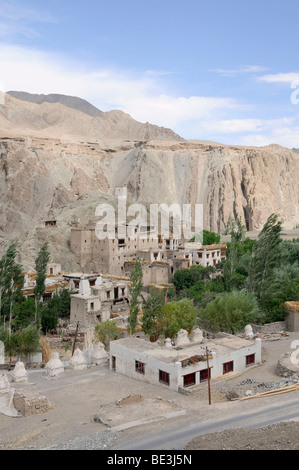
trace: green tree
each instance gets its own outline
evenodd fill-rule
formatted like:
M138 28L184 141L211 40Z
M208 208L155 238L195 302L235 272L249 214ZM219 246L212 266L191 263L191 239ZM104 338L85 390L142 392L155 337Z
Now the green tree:
M13 313L14 315L12 326L14 330L27 327L30 323L34 322L35 314L35 303L33 298L29 298L21 302L15 304Z
M192 300L184 298L176 302L169 302L165 303L159 312L156 318L155 327L155 333L157 337L162 336L172 338L177 334L180 329L184 329L190 332L195 325L197 320L197 310L194 306Z
M240 260L240 248L242 245L244 240L245 228L242 223L240 216L236 215L233 220L230 215L229 217L225 233L230 234L231 240L227 245L227 255L226 260L222 263L223 271L223 276L225 285L228 292L236 288L239 289L243 287L245 281L245 277L242 273L238 272L238 268Z
M16 243L12 243L5 254L0 261L0 312L4 317L4 324L6 316L9 318L8 327L10 333L11 331L11 327L13 314L14 302L19 301L23 298L22 291L24 284L24 276L21 265L16 262L17 250Z
M11 364L12 357L16 355L18 351L18 343L17 339L18 333L14 332L9 332L9 330L4 327L0 327L0 339L4 344L5 351L5 355L9 357L10 359L10 366Z
M40 321L42 331L46 334L48 331L55 330L57 326L59 318L58 315L58 309L54 308L49 305L45 305L41 310L41 317Z
M207 245L218 244L220 241L220 235L214 232L206 230L203 230L201 238L202 238L202 243L203 245ZM194 242L200 236L194 235L190 240L190 242Z
M50 258L50 254L48 250L48 243L45 243L40 250L37 257L35 261L36 279L36 283L34 292L35 294L35 303L36 307L35 322L37 321L37 306L42 300L43 295L45 291L46 269Z
M258 237L257 242L254 248L249 270L248 281L248 288L251 293L255 294L262 308L267 299L271 296L273 290L273 283L275 276L275 268L278 267L281 259L281 238L282 222L276 214L272 214L267 220Z
M182 290L188 289L201 280L206 280L210 279L212 274L216 272L215 268L211 266L206 267L198 265L192 265L190 268L177 270L174 274L172 281L174 285L177 292L184 291Z
M95 337L101 342L105 345L106 349L110 348L109 347L110 341L116 340L119 336L120 334L116 324L115 321L108 320L101 323L97 323L95 327Z
M139 311L139 305L138 298L140 295L142 290L143 272L142 274L141 260L138 258L135 263L130 278L130 285L129 289L130 297L130 314L128 320L128 326L130 334L134 334L137 324L137 318Z
M162 308L165 303L165 292L155 291L154 290L148 298L143 307L142 325L142 329L146 334L151 335L155 334L156 330L156 324L157 318Z
M17 335L17 349L19 353L24 355L25 356L26 356L37 351L39 347L39 337L38 328L34 325L30 325L18 332Z
M200 323L203 327L215 332L223 331L224 332L228 332L233 334L243 329L248 323L260 323L264 318L256 300L255 296L243 290L239 291L226 292L219 295L213 300L207 304L205 308L200 309L199 314Z

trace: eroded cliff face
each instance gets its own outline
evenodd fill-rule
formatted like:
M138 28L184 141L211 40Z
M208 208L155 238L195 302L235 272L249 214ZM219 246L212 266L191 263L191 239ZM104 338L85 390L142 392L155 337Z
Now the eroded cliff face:
M248 230L259 230L273 211L283 218L285 228L293 228L299 221L299 153L275 145L262 148L229 146L191 142L144 141L114 140L102 142L70 142L57 139L31 137L13 138L0 138L0 192L1 196L0 213L0 233L3 252L8 240L15 239L21 240L24 258L30 263L40 242L49 239L55 257L62 257L69 268L74 267L68 245L71 223L85 223L94 216L96 206L105 200L115 203L115 188L126 184L130 200L161 204L204 204L204 225L206 229L220 232L224 229L229 215L239 214ZM48 232L43 223L50 218L58 219L58 227ZM61 263L61 258L52 260Z

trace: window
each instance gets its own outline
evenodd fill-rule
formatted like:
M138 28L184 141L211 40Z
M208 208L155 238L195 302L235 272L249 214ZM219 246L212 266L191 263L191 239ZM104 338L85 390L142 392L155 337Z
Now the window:
M210 378L211 376L211 368L208 369L204 369L200 371L200 382L207 381L210 373Z
M164 384L169 385L170 382L169 377L169 373L165 372L161 370L159 370L159 382L163 383Z
M141 374L145 374L145 364L139 361L135 360L135 371Z
M231 362L223 363L223 374L226 374L233 371L233 361L229 361Z
M94 304L92 301L90 304L90 310L93 311L94 309Z
M192 374L188 374L184 376L184 387L186 387L194 385L196 383L195 374L196 373L190 373Z
M253 354L245 356L246 362L246 366L250 365L255 363L255 354Z

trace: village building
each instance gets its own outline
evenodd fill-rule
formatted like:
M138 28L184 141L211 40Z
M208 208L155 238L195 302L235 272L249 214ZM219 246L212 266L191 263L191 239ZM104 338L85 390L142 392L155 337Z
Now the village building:
M181 391L195 387L208 380L209 376L212 380L232 372L239 372L261 362L261 342L258 338L249 340L223 333L211 341L206 339L191 341L189 340L179 346L172 346L170 340L164 345L153 343L137 337L129 337L110 342L110 369L116 372L141 381L165 387L175 391Z
M91 273L93 274L77 273L68 273L63 276L69 280L71 288L76 291L71 296L70 319L71 324L78 324L82 327L87 327L110 319L113 311L113 307L117 304L119 306L124 305L124 310L128 310L129 294L129 278Z
M124 264L126 260L134 259L138 251L153 250L158 250L158 240L156 230L153 226L142 226L138 227L132 236L117 236L122 233L119 227L113 228L115 236L102 238L97 238L96 225L96 221L91 221L86 227L72 227L71 232L70 248L72 253L75 254L77 262L82 269L90 271L100 272L105 274L120 275L124 275ZM125 228L127 232L127 225Z
M141 260L141 267L143 276L142 280L143 288L147 288L154 283L155 285L168 284L170 277L170 263L167 261L158 260L152 262ZM132 260L130 261L125 261L125 274L129 279L133 270L136 260Z
M55 263L48 263L47 266L47 272L46 270L47 276L58 276L62 274L61 264Z
M47 302L52 298L53 294L57 292L62 289L69 288L69 282L63 277L61 269L61 265L56 263L49 263L46 268L45 291L42 298L43 302ZM35 298L36 272L24 272L24 284L22 292L25 298Z
M215 266L223 260L226 259L226 251L227 247L225 244L203 245L197 242L190 242L179 245L177 251L173 253L173 258L182 258L190 261L189 266L194 265L200 265L204 267Z

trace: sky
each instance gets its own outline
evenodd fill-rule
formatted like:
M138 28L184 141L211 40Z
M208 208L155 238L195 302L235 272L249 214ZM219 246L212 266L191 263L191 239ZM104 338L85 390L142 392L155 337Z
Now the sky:
M130 114L136 120L170 128L185 139L210 140L233 145L263 145L276 144L299 149L299 71L298 28L299 0L186 0L182 1L174 0L84 0L0 0L0 91L14 90L35 93L60 93L84 98L103 111L118 109Z

